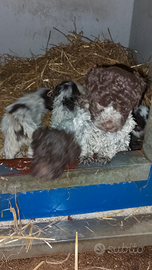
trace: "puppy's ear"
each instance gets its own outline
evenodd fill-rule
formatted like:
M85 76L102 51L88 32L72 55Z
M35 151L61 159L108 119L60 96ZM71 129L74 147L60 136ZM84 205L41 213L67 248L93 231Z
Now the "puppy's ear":
M143 93L146 89L147 86L146 79L145 79L142 77L141 76L138 72L134 71L134 74L138 80L139 84L141 91L140 89L140 94L144 94Z
M54 98L60 94L61 89L61 85L60 84L56 86L52 93L52 95Z
M65 83L65 86L63 86L64 91L68 91L68 96L66 95L63 100L63 106L67 107L70 111L74 111L75 105L78 100L78 97L81 95L79 90L77 86L74 82L69 82L67 86Z
M54 110L53 109L53 103L54 99L52 94L50 94L50 89L48 88L49 89L44 89L43 94L42 92L41 96L44 100L45 104L45 108L50 111Z
M73 82L71 82L72 90L72 95L75 96L80 96L80 92L78 86Z
M70 82L68 81L64 81L62 82L56 86L52 93L52 97L54 98L58 96L60 94L61 90L65 90L67 86L67 88L70 86L66 85Z

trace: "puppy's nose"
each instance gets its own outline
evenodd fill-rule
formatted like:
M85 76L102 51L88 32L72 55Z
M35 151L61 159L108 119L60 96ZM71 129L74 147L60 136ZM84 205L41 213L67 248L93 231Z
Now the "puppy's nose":
M115 124L114 125L113 121L109 120L107 122L103 123L102 122L101 129L102 129L107 132L116 132L117 130Z

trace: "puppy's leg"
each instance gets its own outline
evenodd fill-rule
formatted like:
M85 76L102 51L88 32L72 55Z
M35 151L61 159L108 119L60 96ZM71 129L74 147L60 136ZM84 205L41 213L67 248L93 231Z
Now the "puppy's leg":
M22 144L20 144L16 141L15 134L12 134L11 138L10 136L6 136L5 138L4 145L4 150L6 158L7 159L13 159L15 156L17 152L19 152L21 145Z
M2 120L1 127L2 133L3 131L4 143L4 150L6 158L7 159L12 159L15 157L16 153L20 151L21 146L24 145L27 138L25 138L24 132L23 128L18 122L11 114L7 113L6 113Z
M85 165L89 165L94 162L94 158L93 156L94 154L93 149L91 144L90 146L89 139L88 135L86 135L82 134L81 140L78 136L77 141L81 148L81 153L79 157L79 162Z
M87 153L89 154L84 155L86 156L81 156L79 157L79 161L81 164L88 165L88 166L95 161L94 160L94 159L91 154Z
M86 143L82 145L81 144L81 148L82 150L79 158L79 162L85 165L89 165L94 162L94 156L93 158L94 153L87 143Z
M104 156L99 153L98 153L96 158L95 161L96 162L100 164L101 165L105 165L106 163L110 163L111 159L107 156L104 157Z

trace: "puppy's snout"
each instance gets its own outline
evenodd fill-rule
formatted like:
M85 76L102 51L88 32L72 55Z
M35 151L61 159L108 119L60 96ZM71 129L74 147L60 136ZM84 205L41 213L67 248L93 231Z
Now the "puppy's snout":
M110 120L106 121L108 122L102 123L101 128L102 129L107 132L116 132L118 130L114 123L112 123L114 122Z

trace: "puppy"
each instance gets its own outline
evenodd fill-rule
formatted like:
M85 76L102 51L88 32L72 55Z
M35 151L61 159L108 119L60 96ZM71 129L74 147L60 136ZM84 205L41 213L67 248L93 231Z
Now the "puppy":
M52 98L47 95L50 90L49 88L39 88L36 92L27 94L20 98L14 103L6 107L6 112L2 120L1 125L1 129L3 134L4 142L4 150L6 159L12 159L15 157L16 153L20 151L20 149L23 145L27 145L29 148L28 152L28 156L31 157L32 155L30 144L32 139L32 135L34 131L41 125L41 118L48 110L52 110L53 101Z
M140 100L142 95L146 88L146 84L143 78L139 74L139 73L125 66L121 65L112 65L114 66L100 67L96 67L91 69L86 76L84 85L84 89L86 98L82 100L82 105L80 104L82 108L88 108L91 116L91 119L96 127L104 131L113 133L121 130L127 119L131 111L138 106Z
M136 123L136 125L133 131L132 132L133 135L138 138L143 139L145 132L146 124L148 119L149 111L148 107L141 105L140 106L133 110L132 113L134 119Z
M131 133L131 136L130 145L129 145L131 150L140 150L142 149L143 141L145 133L146 125L148 119L149 111L148 107L141 105L132 111L132 115L136 123L135 127Z
M76 115L76 109L78 105L78 101L80 96L83 94L83 90L82 86L71 81L65 81L56 86L56 87L53 92L53 98L52 96L53 102L53 108L51 122L51 127L54 128L61 129L65 129L67 133L72 132L74 131L74 127L73 120Z
M93 153L98 153L96 161L103 164L111 160L117 152L129 150L130 134L135 127L135 122L131 113L138 105L142 95L146 89L146 83L139 73L123 65L115 65L111 66L96 67L90 70L86 76L84 86L85 95L79 99L79 104L82 111L78 109L77 115L74 119L74 123L75 135L82 150L80 160L83 163L88 163L93 161Z
M40 178L45 178L50 180L54 180L60 176L61 176L64 171L65 167L68 163L72 163L80 156L81 150L74 137L71 133L68 134L63 130L44 128L40 128L33 132L33 140L31 146L34 152L33 159L31 163L31 174Z

